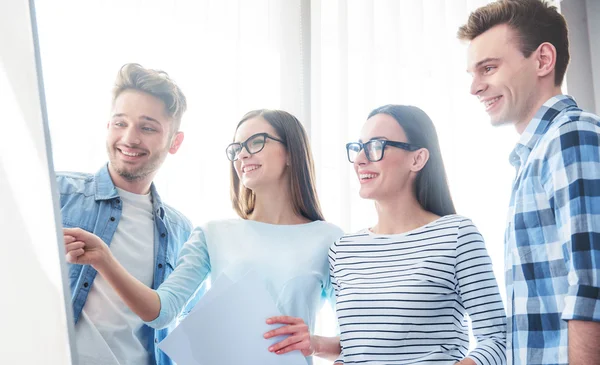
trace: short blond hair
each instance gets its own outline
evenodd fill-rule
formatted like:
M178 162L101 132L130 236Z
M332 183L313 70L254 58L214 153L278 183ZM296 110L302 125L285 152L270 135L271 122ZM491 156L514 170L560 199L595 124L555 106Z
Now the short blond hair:
M171 79L167 73L161 70L147 69L136 63L127 63L121 67L118 73L113 90L112 97L113 104L119 95L124 91L130 89L137 90L151 95L159 99L164 102L166 110L168 116L173 119L172 132L178 132L180 125L182 116L187 108L187 101L185 96L177 84Z

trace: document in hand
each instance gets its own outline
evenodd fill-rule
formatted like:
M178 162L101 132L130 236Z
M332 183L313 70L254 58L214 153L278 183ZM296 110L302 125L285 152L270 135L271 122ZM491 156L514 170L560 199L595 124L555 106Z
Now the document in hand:
M240 365L244 364L277 365L307 365L306 359L297 351L282 355L277 355L267 350L269 346L286 338L278 337L264 340L263 334L277 326L269 325L265 322L267 318L281 314L277 308L271 296L265 287L262 279L252 271L234 283L223 274L214 282L212 286L191 312L168 337L157 346L179 365Z

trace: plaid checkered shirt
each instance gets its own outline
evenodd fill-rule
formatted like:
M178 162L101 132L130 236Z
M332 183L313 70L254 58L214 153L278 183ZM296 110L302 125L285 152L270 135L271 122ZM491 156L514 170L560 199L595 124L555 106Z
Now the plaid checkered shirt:
M509 364L568 364L568 320L600 321L600 117L581 110L570 96L558 95L547 101L530 122L510 156L510 162L518 170L513 185L505 239L505 268L507 291L507 356Z

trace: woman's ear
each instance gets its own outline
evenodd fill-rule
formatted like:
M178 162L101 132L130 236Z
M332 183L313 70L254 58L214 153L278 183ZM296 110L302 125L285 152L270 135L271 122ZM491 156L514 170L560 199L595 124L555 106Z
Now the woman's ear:
M412 157L413 158L411 166L411 171L416 172L417 172L423 169L427 163L430 155L428 149L424 148L421 148L421 149L414 151Z

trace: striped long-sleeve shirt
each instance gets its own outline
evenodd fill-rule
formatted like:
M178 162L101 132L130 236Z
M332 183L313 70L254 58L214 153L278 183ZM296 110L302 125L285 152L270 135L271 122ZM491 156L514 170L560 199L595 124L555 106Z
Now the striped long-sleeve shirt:
M481 235L470 220L457 215L448 215L420 228L401 234L387 235L375 234L367 230L343 237L330 248L330 270L337 301L336 310L340 327L342 352L337 362L345 364L421 364L425 363L452 364L466 357L469 347L468 327L465 314L470 315L474 335L478 342L476 347L468 356L480 365L487 364L500 365L506 363L505 348L506 324L505 312L489 258Z

